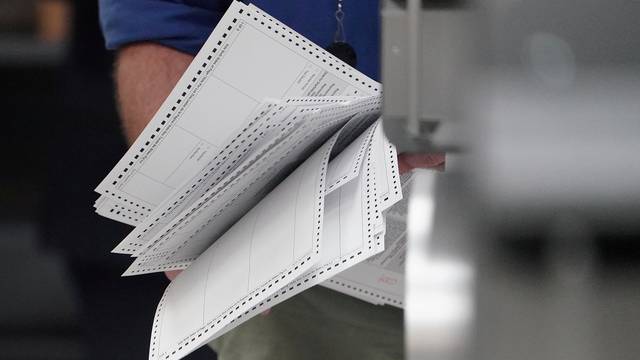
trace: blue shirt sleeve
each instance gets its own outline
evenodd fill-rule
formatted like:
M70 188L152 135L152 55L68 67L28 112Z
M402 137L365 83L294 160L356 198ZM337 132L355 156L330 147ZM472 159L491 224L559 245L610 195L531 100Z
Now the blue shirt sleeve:
M148 41L159 43L191 54L196 54L204 43L217 23L223 15L230 1L200 0L99 0L100 10L100 21L107 48L113 50L133 42Z

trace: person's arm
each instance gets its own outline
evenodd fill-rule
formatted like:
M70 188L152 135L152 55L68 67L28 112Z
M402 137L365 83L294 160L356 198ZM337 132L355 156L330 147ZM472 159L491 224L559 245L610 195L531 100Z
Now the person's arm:
M403 174L417 168L433 169L443 171L445 163L445 153L401 153L398 156L399 173Z
M172 88L185 70L229 5L229 0L186 1L182 0L99 0L100 22L107 49L118 51L115 74L117 98L123 125L129 143L133 142L170 92Z
M166 98L192 60L193 56L165 46L152 43L136 43L118 50L115 68L116 96L122 124L128 143L132 143L142 131Z

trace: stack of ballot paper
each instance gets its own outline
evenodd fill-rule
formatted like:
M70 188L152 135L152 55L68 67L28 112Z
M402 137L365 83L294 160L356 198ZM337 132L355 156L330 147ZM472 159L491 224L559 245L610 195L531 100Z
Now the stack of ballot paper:
M376 304L403 306L404 219L401 206L390 207L402 199L402 180L399 175L395 147L386 140L380 122L381 86L252 5L234 1L188 69L135 143L95 190L102 195L94 204L98 214L136 227L113 251L134 258L124 276L181 269L185 270L168 286L157 308L151 336L150 359L178 359L262 311L306 289L319 284Z

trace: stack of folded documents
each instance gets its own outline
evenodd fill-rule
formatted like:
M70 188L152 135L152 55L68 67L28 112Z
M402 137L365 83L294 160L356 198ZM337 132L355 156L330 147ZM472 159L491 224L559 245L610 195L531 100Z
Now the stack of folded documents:
M390 207L401 200L403 179L399 177L395 147L385 139L379 119L381 110L381 86L252 5L234 2L157 113L121 160L95 190L102 195L94 204L98 214L136 227L113 251L134 258L125 276L173 270L184 270L167 288L157 308L150 345L150 359L178 359L257 314L306 289L319 284L371 302L402 307L403 292L404 232L403 205Z

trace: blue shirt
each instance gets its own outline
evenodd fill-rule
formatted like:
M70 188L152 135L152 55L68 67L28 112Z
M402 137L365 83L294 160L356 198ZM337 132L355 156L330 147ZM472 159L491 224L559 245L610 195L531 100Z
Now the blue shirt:
M100 0L100 20L108 49L115 49L130 43L142 41L153 41L192 54L196 54L226 10L231 1L227 0ZM336 27L335 13L337 0L253 0L252 3L324 48L332 43ZM380 29L379 4L378 0L343 0L346 41L354 47L358 56L357 69L374 79L379 79L379 45Z

